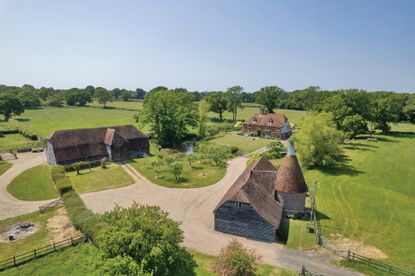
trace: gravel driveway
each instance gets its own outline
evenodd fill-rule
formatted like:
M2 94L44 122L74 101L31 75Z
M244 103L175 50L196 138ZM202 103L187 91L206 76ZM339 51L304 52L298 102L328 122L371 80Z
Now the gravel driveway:
M311 251L305 252L285 249L283 245L275 243L264 243L213 231L213 210L227 190L246 167L247 157L239 157L229 162L227 172L224 178L214 185L201 188L167 188L154 184L141 175L128 165L122 166L135 180L135 184L125 187L80 195L87 206L95 212L101 213L112 209L116 204L127 207L135 201L143 204L156 205L169 212L171 217L176 220L182 221L182 228L184 232L184 246L205 253L215 255L232 239L236 238L246 245L257 250L262 256L265 263L296 270L300 269L303 265L312 270L328 275L358 275L330 263L334 259L331 255L321 252Z
M52 200L42 201L22 201L17 199L10 195L7 191L7 187L11 181L21 173L26 170L35 166L46 163L45 155L42 151L41 153L24 153L18 154L18 159L14 160L6 161L13 164L4 174L0 176L0 220L3 219L17 216L33 212L38 210L39 205L46 204Z

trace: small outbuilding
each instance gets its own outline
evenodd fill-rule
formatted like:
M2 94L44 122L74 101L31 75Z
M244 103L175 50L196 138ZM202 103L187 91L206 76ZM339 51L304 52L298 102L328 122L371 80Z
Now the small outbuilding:
M50 165L66 165L82 161L92 161L107 158L111 161L118 161L139 156L145 154L149 154L149 138L144 134L132 125L119 126L96 128L89 128L54 131L47 141L46 150L46 154L47 160Z

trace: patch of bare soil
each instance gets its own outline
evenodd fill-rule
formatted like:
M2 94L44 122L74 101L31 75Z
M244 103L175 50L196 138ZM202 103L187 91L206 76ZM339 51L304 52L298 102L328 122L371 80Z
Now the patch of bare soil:
M39 222L21 222L8 226L0 231L0 242L11 242L17 240L23 239L34 234L34 233L38 231L39 227Z
M52 217L47 220L47 228L49 233L52 237L54 242L57 242L71 237L79 234L81 233L77 230L75 228L72 224L69 218L65 209L61 208L57 210L57 215L56 215Z
M351 250L351 251L369 258L378 259L385 259L389 257L382 251L376 247L371 245L364 245L362 242L354 240L349 239L344 237L340 234L332 234L333 240L336 244L344 250Z

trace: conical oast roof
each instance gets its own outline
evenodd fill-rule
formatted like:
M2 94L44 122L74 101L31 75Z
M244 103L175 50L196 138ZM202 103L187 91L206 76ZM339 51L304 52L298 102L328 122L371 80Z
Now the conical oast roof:
M283 160L278 170L276 180L276 185L275 187L278 192L293 193L303 193L307 191L307 188L304 177L301 170L298 160L293 147L290 141L288 141L288 149L287 154Z

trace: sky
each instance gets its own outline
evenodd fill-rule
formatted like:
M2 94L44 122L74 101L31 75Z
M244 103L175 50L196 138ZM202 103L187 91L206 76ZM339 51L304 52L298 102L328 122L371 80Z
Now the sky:
M83 87L88 85L101 86L111 89L115 87L131 89L140 88L148 90L161 84L170 88L182 87L192 90L204 91L223 90L234 85L242 85L248 93L269 85L276 85L288 91L317 85L324 89L360 88L370 91L382 90L387 91L415 92L415 0L288 0L284 1L246 0L105 1L84 0L80 1L40 0L0 0L0 83L11 85L31 84L37 87L44 86L58 88Z

